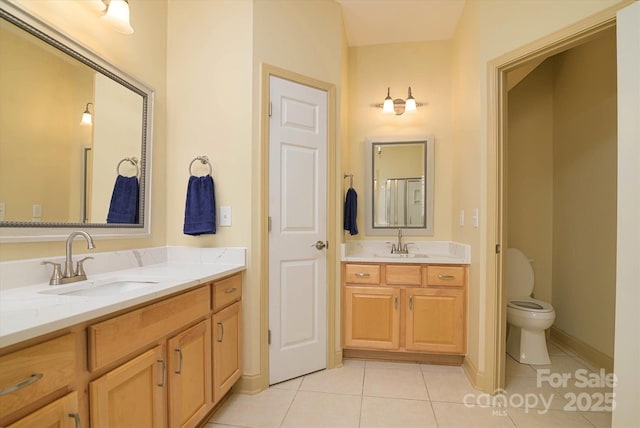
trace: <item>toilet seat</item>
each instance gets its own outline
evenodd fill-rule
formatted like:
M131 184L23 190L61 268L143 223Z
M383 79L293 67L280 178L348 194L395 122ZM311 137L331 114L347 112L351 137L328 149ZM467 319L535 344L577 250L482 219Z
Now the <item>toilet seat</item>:
M508 308L535 313L544 313L553 312L554 310L553 306L546 302L532 298L528 297L521 297L517 298L510 298L508 302Z

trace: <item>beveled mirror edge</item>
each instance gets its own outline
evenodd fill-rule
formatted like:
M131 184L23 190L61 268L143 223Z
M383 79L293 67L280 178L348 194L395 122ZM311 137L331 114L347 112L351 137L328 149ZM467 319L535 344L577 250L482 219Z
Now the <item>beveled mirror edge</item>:
M373 145L377 143L403 143L426 142L426 149L425 153L426 159L425 183L427 220L425 228L402 228L403 235L412 236L434 236L434 192L435 164L434 160L435 148L435 143L434 136L430 134L426 135L400 136L366 136L364 145L365 153L365 225L366 235L371 236L394 236L399 228L373 228L373 214L372 204L373 194L372 183Z
M152 157L155 91L144 83L110 63L88 48L21 6L7 0L0 0L0 12L11 22L38 37L53 41L56 46L63 46L62 50L76 59L99 71L142 96L143 100L143 130L140 193L141 224L131 225L91 223L51 223L43 222L35 224L27 222L0 222L0 243L59 241L66 239L71 229L87 229L94 238L143 238L151 235L151 200L152 190L150 161Z

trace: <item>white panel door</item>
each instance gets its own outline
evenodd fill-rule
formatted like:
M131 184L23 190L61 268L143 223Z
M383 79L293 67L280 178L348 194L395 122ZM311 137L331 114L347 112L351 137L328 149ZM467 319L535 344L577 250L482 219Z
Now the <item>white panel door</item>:
M271 116L269 138L269 214L271 218L271 230L269 236L269 276L270 384L276 383L326 368L326 249L320 248L326 241L327 175L327 92L271 76L270 83Z

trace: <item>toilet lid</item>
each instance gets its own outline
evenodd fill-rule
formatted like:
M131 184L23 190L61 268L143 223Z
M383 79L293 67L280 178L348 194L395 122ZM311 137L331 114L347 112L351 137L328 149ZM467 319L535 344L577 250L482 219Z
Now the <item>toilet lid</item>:
M534 287L534 273L531 264L525 254L517 248L508 248L505 253L505 282L507 294L507 298L510 300L516 297L521 297L530 296Z

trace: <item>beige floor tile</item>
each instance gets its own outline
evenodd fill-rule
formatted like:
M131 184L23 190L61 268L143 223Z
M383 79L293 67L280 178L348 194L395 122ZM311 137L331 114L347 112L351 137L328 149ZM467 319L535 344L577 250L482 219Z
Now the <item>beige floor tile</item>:
M281 382L277 384L271 385L270 388L289 390L297 391L302 383L304 378L304 376L300 376L302 377L295 378L288 381Z
M363 396L386 397L424 400L428 400L427 389L420 370L401 368L369 368L367 367L365 371Z
M582 415L584 417L593 425L597 428L610 428L612 423L612 414L607 412L608 413L602 412L583 412Z
M343 359L343 366L346 367L365 367L366 362L365 360L349 359Z
M232 395L222 407L221 409L216 412L209 422L214 424L218 424L248 427L279 427L281 424L296 394L295 391L276 389L271 388L254 395L238 394Z
M532 368L537 371L541 369L549 369L551 373L565 374L569 374L573 377L577 369L589 369L583 364L582 364L573 357L569 356L550 355L551 363L550 365L532 365Z
M431 401L448 402L463 403L466 395L470 394L471 401L475 403L475 398L482 392L473 388L461 367L447 367L445 366L438 370L431 369L427 371L422 370L429 396Z
M357 396L334 394L330 394L318 392L299 391L296 396L283 422L282 427L308 428L319 427L338 427L343 428L354 427L358 427L362 397Z
M589 421L584 418L579 412L566 412L555 410L550 410L544 414L540 414L535 411L526 412L521 409L510 409L509 414L518 428L556 428L593 428Z
M431 404L427 401L398 399L371 397L363 397L361 414L360 419L360 428L405 428L418 427L422 428L437 427Z
M513 359L511 356L507 355L505 359L506 365L506 374L507 378L518 376L531 377L536 377L536 372L531 366L526 364L522 364Z
M506 392L507 408L514 408L552 409L559 410L563 409L567 402L562 393L555 389L543 384L539 386L536 378L520 377L515 377L507 380Z
M203 426L206 428L221 428L238 427L235 425L230 425L220 424L208 423Z
M566 351L553 341L548 341L547 344L547 349L550 356L553 355L557 355L564 356L568 355Z
M342 368L330 369L308 375L304 378L300 387L300 391L309 391L356 395L362 395L364 373L365 371L364 365L345 364Z
M420 367L423 372L442 373L464 373L463 367L459 366L438 365L434 364L421 364Z
M454 428L464 427L485 428L492 428L513 427L515 426L505 411L487 407L472 407L457 403L433 402L432 404L438 427L443 428L451 427Z

